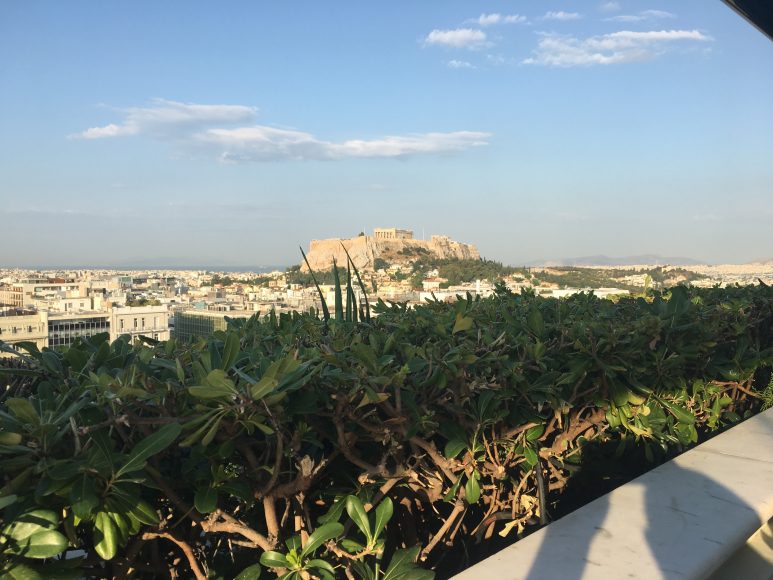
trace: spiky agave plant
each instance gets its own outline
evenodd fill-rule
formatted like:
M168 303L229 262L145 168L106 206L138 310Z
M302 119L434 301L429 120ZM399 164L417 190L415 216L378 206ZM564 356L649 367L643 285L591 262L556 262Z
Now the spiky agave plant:
M364 321L369 322L371 318L369 302L366 290L360 274L345 246L341 244L347 258L346 295L347 299L345 311L343 304L343 290L341 282L341 277L336 260L333 260L334 294L334 319L339 321L352 322ZM331 318L329 309L324 295L304 251L300 248L303 257L319 295L324 320L327 324ZM362 292L364 304L358 305L353 283L352 270Z

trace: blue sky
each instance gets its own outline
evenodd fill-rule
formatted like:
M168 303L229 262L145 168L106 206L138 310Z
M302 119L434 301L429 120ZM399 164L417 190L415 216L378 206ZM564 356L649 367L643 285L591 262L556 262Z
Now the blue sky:
M0 7L0 266L144 263L250 265L298 263L299 247L313 238L346 237L377 227L406 227L420 234L444 233L477 246L484 256L512 264L557 257L654 253L720 262L742 262L773 255L773 44L719 1L641 2L540 1L302 2L129 2L5 0Z

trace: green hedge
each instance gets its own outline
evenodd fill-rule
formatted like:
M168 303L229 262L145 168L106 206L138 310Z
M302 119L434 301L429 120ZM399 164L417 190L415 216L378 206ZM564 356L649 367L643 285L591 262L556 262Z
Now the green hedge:
M770 403L770 371L773 360L773 291L763 285L722 289L674 288L667 293L610 301L583 294L560 300L512 294L502 287L490 299L463 298L454 304L430 303L414 309L379 303L368 321L320 320L313 312L231 322L229 330L193 344L119 341L109 344L105 335L85 340L62 352L28 346L22 363L0 369L0 377L7 386L0 399L0 575L11 578L195 576L217 578L272 576L425 579L469 563L462 557L475 544L506 535L510 540L542 523L582 464L588 443L616 444L620 457L636 448L653 464Z

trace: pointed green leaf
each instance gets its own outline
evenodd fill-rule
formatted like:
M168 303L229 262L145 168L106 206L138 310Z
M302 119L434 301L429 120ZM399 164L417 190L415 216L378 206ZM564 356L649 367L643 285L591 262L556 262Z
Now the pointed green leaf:
M19 398L10 398L5 401L5 404L13 416L21 422L26 424L39 425L40 423L40 418L37 412L31 403L27 399Z
M465 497L469 504L473 504L477 503L480 498L480 488L477 476L477 472L473 472L473 474L469 476L467 481L465 485Z
M0 432L0 445L18 445L22 442L22 438L21 434L12 432Z
M33 534L21 542L13 545L11 550L28 558L41 559L54 557L63 552L68 547L68 541L66 537L58 531L52 530L46 530Z
M254 564L249 566L240 572L235 578L235 580L258 580L261 574L262 569L260 564Z
M473 325L473 318L464 316L459 312L456 316L455 323L451 334L456 334L460 332L466 331L471 329Z
M320 559L313 559L307 562L306 566L309 567L318 569L323 570L333 575L335 574L335 570L331 564L324 560Z
M330 523L319 527L310 535L304 548L301 553L301 557L305 557L315 552L318 547L325 542L342 534L345 527L339 523Z
M205 446L209 445L213 440L218 431L223 416L221 413L212 424L210 428L205 435L201 438L201 445Z
M339 273L335 259L333 261L334 291L335 307L335 319L338 321L342 321L344 317L343 307L342 292Z
M278 379L272 376L263 376L263 378L250 388L250 394L253 400L258 401L273 391L278 386Z
M260 558L260 563L264 566L272 568L289 568L289 562L284 554L274 551L265 551Z
M421 547L418 545L411 548L396 550L384 575L381 580L432 580L434 577L434 573L428 570L423 570L417 567L415 563L420 551Z
M33 535L43 531L56 529L58 527L59 519L56 513L50 510L37 509L26 512L18 516L2 529L0 535L8 537L16 542L20 542Z
M171 445L180 434L182 430L181 424L175 423L170 423L161 428L156 432L139 442L132 451L126 463L117 471L116 475L119 476L125 473L129 473L143 468L146 460L150 457L159 453Z
M101 511L97 513L94 523L94 549L101 558L105 560L111 560L117 553L118 540L116 527L114 522L106 512Z
M375 517L373 537L374 539L378 539L382 531L392 517L393 513L393 503L390 497L384 497L375 510Z
M145 500L139 500L130 513L140 522L147 525L157 525L159 522L159 517L153 508Z
M236 395L235 389L209 386L193 386L186 389L193 396L197 398L204 399L226 398L230 398Z
M444 450L444 454L447 459L452 459L458 456L460 452L468 448L468 443L461 439L453 439L448 441L446 445Z
M301 253L311 275L313 281L318 292L320 298L322 311L323 311L323 318L326 323L330 320L330 315L328 307L326 301L312 269L309 263L305 253L301 247L300 249Z
M668 401L662 400L662 404L674 415L679 422L688 425L692 425L696 422L696 417L692 413L677 405Z
M368 516L360 499L355 496L351 495L346 498L346 509L349 516L354 522L367 539L368 544L372 544L373 538L370 528L370 524Z
M13 562L12 568L5 568L2 572L1 580L44 580L43 576L35 569L20 561Z
M17 495L13 494L12 495L8 495L3 497L0 497L0 509L2 509L14 503L15 503L18 498Z
M221 368L227 371L233 365L237 358L239 353L240 345L239 335L235 332L229 332L226 338L223 351L223 355L221 363Z
M197 490L194 496L194 504L196 508L200 513L205 514L213 512L217 506L217 490L209 486L205 486Z
M99 504L99 498L96 492L95 478L91 475L83 475L72 487L70 494L70 500L73 512L78 517L83 520L88 519L93 511Z

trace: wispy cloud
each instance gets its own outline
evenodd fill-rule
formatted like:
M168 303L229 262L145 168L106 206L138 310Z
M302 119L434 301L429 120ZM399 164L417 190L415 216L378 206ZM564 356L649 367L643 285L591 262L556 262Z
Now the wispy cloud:
M436 29L431 31L424 40L424 46L442 46L455 48L474 49L478 49L487 46L487 34L481 30L468 28L457 28L459 29L444 30Z
M600 12L608 12L606 13L615 12L621 10L620 2L615 1L610 1L602 3L599 7Z
M625 22L636 22L660 19L669 19L676 18L675 14L666 11L658 10L646 10L633 14L626 14L614 16L604 19L608 21Z
M204 105L178 102L162 99L153 99L150 107L135 107L118 110L124 113L126 119L120 124L110 124L99 127L92 127L71 137L93 139L134 135L142 133L166 136L174 132L210 125L229 125L252 121L257 113L257 108L237 105Z
M543 17L544 20L569 21L581 19L583 17L578 13L574 12L556 11L548 11Z
M482 13L478 18L469 20L468 22L475 23L482 27L500 24L509 24L522 23L527 21L526 17L518 14L504 15L497 13L489 13L491 14Z
M672 44L679 41L691 42L696 41L705 42L713 39L696 30L663 30L642 32L628 31L620 31L609 34L584 38L567 35L546 34L542 36L537 48L534 52L535 56L524 60L523 64L565 67L619 64L651 59L667 51Z
M490 133L463 131L447 133L430 133L402 136L391 136L370 140L349 140L339 143L323 141L308 133L276 129L262 126L255 126L241 129L213 129L197 136L200 142L215 146L223 151L220 158L226 162L266 161L287 159L302 160L333 160L349 158L397 158L425 154L436 154L460 152L471 147L487 145Z
M459 60L449 60L446 64L448 68L455 69L471 69L476 68L474 65L467 61Z
M256 108L231 105L198 105L156 100L151 107L124 109L125 119L119 124L90 128L76 136L87 139L145 136L170 143L177 148L215 156L223 162L234 163L257 161L288 160L334 160L350 158L398 158L418 155L456 153L474 147L487 145L491 134L475 131L437 132L390 136L373 139L355 139L338 142L322 140L307 132L256 124L241 125L241 121L254 121Z

